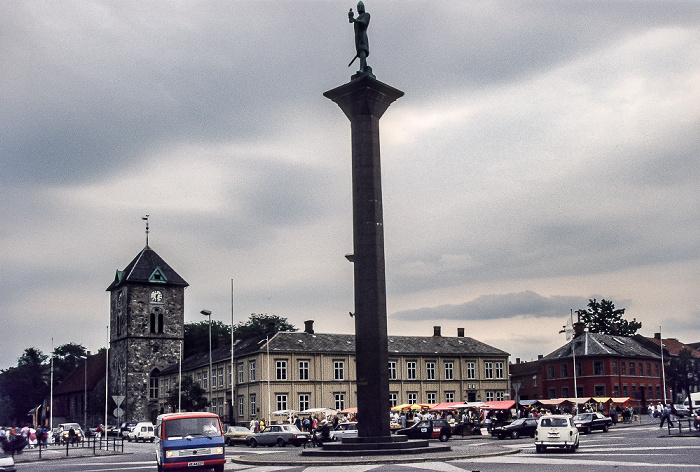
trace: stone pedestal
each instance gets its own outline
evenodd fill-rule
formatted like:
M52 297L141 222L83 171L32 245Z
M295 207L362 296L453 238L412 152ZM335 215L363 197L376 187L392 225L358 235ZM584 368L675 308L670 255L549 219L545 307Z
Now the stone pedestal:
M387 85L370 76L365 75L355 78L348 83L324 93L326 97L338 104L351 123L353 207L353 229L354 253L351 259L354 264L355 323L358 421L358 436L364 441L393 444L390 434L389 407L388 347L384 245L380 155L379 120L392 102L403 96L403 92Z

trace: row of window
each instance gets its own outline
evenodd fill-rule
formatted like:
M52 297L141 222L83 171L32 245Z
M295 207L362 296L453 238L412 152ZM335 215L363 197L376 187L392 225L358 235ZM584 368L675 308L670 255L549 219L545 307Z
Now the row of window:
M486 361L484 365L484 379L505 379L505 363L501 361ZM290 380L288 360L278 358L275 362L275 380L284 381ZM333 381L346 381L346 360L333 360ZM310 380L310 360L298 360L297 365L297 379L301 381ZM405 380L419 380L419 373L418 361L406 361ZM438 380L437 363L433 361L425 361L424 380ZM455 366L454 361L443 361L442 380L455 380ZM466 379L477 379L477 369L475 361L469 361L465 363L466 373ZM399 380L398 361L391 360L388 366L390 380ZM257 381L255 360L248 360L248 382ZM241 361L237 366L237 383L244 383L244 365Z
M634 384L630 385L628 389L628 384L622 384L622 391L617 383L613 387L612 397L636 397L638 385ZM607 397L606 385L594 385L594 392L585 392L584 386L578 384L576 397L583 398L587 395L597 397ZM652 385L645 386L639 384L639 391L645 393L647 400L651 399L654 392L655 391L655 396L652 398L661 399L661 387L656 385L655 389ZM548 389L549 398L571 398L569 387L561 387L560 390L561 395L557 396L557 389L553 387Z
M640 376L644 376L644 368L645 364L643 362L625 361L620 361L618 370L618 360L613 360L611 364L612 368L612 375L637 376L638 371ZM606 375L605 370L605 363L602 361L593 361L593 375L598 376ZM659 377L659 363L646 362L646 377L652 377L652 367L653 365L654 377ZM569 363L563 363L559 365L560 378L569 378ZM556 366L550 363L547 367L547 379L556 379ZM576 362L576 376L579 377L583 376L582 363ZM629 375L628 372L628 364L629 366Z

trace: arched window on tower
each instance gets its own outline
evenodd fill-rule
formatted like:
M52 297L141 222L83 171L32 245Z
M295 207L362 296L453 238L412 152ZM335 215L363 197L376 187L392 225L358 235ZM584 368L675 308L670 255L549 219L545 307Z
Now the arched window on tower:
M158 333L163 333L164 323L164 315L161 310L161 312L158 313Z
M158 377L160 373L159 369L155 369L150 373L149 384L149 399L157 399L159 394L159 379Z
M162 307L153 307L150 314L149 333L163 333L164 325L164 315Z

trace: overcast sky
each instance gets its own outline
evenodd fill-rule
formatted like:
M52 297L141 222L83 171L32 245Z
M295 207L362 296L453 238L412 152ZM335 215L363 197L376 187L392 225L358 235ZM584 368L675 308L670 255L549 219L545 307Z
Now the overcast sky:
M144 215L150 214L150 246L190 284L185 293L186 322L203 321L202 308L224 323L231 321L231 279L235 280L235 321L245 321L252 312L279 315L303 330L303 320L314 319L316 332L353 333L353 273L344 255L353 251L349 120L323 92L347 82L356 69L346 67L356 52L347 13L354 1L7 1L0 2L0 352L0 368L11 366L29 345L49 353L52 346L77 341L93 352L106 345L110 281L145 247ZM607 298L643 324L640 333L700 342L700 1L492 1L447 2L366 0L371 19L369 63L378 79L405 92L380 121L389 334L431 336L435 325L451 337L462 326L468 335L525 360L550 352L566 341L559 332L571 309L585 308L589 298Z

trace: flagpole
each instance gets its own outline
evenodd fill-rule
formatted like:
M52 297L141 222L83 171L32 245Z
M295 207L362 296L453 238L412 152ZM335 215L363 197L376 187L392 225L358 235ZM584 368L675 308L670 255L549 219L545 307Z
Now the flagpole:
M230 370L231 374L230 380L231 386L231 401L230 410L231 414L230 423L235 425L235 419L234 386L235 381L234 380L235 376L234 369L234 279L231 279L231 362Z
M182 346L183 342L181 339L180 343L179 362L179 377L178 382L179 386L178 401L178 412L181 412L181 408L182 388Z
M661 356L662 376L663 397L664 405L668 404L667 403L666 387L665 378L665 367L663 353L663 340L661 334L661 326L659 326L659 330L660 352Z

